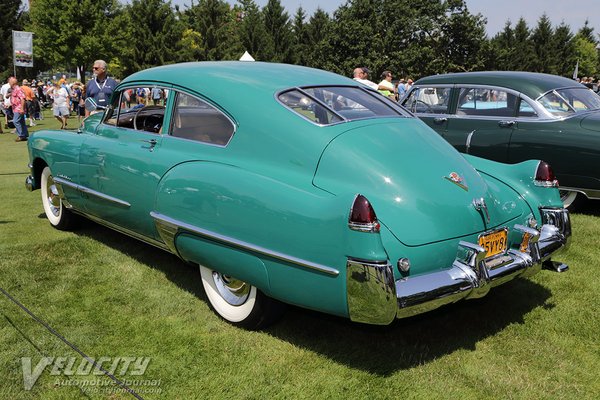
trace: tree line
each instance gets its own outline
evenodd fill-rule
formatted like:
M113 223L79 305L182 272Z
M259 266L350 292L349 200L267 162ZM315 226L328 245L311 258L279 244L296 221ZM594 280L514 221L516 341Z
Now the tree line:
M35 68L20 69L17 75L33 77L40 71L56 69L85 72L96 59L105 59L109 64L109 72L120 79L136 71L154 66L187 61L236 60L247 50L256 60L297 64L324 69L348 76L356 66L366 66L377 73L390 69L398 76L415 78L438 73L483 70L524 70L571 76L578 62L580 75L593 76L600 73L599 39L587 22L576 33L565 23L553 27L547 15L541 15L536 26L530 27L523 18L513 24L508 20L503 30L491 38L487 37L485 29L486 19L482 14L471 14L463 0L349 0L330 15L319 8L310 16L301 6L291 16L277 0L269 0L262 9L252 0L238 0L233 6L223 0L196 0L189 6L173 6L167 0L133 0L127 3L116 0L82 0L67 2L60 0L35 0L27 13L21 10L21 0L0 0L0 77L4 78L12 73L11 30L25 30L34 32Z

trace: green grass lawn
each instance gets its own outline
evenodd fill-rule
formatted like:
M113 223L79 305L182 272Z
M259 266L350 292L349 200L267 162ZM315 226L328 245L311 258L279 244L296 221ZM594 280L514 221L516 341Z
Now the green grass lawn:
M370 399L600 399L600 202L592 202L584 212L573 214L573 247L559 259L571 265L565 274L544 271L530 279L520 279L493 290L484 299L461 302L411 319L400 320L387 327L365 326L322 314L291 307L280 322L263 332L249 332L229 326L209 310L197 269L160 250L89 222L73 233L53 230L43 214L39 191L27 192L24 186L28 161L25 143L15 143L13 134L0 135L0 285L90 357L150 357L150 362L143 377L121 377L127 379L154 380L161 394L143 392L153 387L131 385L145 398L194 399L310 399L333 398ZM132 398L124 393L85 392L88 384L101 377L53 375L49 366L31 390L24 390L21 357L31 357L34 365L43 357L81 357L0 293L0 399ZM34 129L56 128L60 125L48 114ZM77 377L80 386L69 386L60 381Z

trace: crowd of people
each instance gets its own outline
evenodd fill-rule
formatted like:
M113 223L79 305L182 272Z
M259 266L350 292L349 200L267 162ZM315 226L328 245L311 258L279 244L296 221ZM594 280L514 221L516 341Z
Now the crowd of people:
M368 79L371 72L367 67L356 67L353 72L353 79L373 89L378 91L383 95L395 101L400 101L413 84L413 80L410 78L402 78L395 82L393 80L392 72L387 70L382 73L380 77L381 80L378 84Z
M52 107L54 117L60 122L62 130L67 128L68 118L74 114L80 125L83 118L91 114L85 107L85 98L93 99L98 107L106 107L114 90L118 83L107 74L107 63L102 60L96 60L93 65L94 76L86 85L78 81L69 83L64 75L54 83L50 81L22 80L20 86L15 76L9 77L7 81L0 89L0 113L4 115L4 129L13 129L17 136L16 141L27 141L29 136L27 120L30 127L36 125L35 121L43 119L42 108ZM377 91L395 101L401 101L414 83L409 77L395 81L392 72L386 69L381 75L379 84L368 79L371 72L367 67L356 67L353 72L353 79ZM128 108L151 104L155 105L166 104L168 92L159 88L137 88L135 91L131 89L124 92L124 101ZM600 79L596 81L591 77L585 77L578 82L597 92L600 90ZM1 124L0 133L4 133Z

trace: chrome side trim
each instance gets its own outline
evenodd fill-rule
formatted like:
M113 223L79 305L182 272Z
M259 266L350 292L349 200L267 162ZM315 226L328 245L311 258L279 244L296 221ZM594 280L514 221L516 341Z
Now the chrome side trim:
M600 200L600 190L599 190L580 188L571 187L559 186L559 190L565 190L578 192L583 194L589 199L596 200Z
M72 209L73 212L93 221L108 228L112 229L126 235L163 250L169 251L169 248L163 243L159 241L122 227L118 225L106 221L90 214L80 211L76 209Z
M347 297L349 316L352 321L364 323L387 325L393 321L396 315L396 293L393 273L391 264L387 260L382 262L364 261L356 259L348 258L347 263Z
M465 153L468 154L469 154L470 149L471 145L471 141L473 136L475 132L475 129L468 134L466 141L466 148Z
M66 186L76 190L82 193L84 193L124 207L129 208L131 207L131 204L125 201L102 193L86 187L82 186L61 178L55 177L54 182L60 186L59 190L62 194L62 186Z
M185 233L190 233L196 235L234 247L244 250L250 251L286 262L335 276L339 276L339 271L334 268L302 259L272 250L214 232L174 219L162 214L153 211L149 214L154 219L159 233L168 247L177 254L175 243L175 239L178 234Z

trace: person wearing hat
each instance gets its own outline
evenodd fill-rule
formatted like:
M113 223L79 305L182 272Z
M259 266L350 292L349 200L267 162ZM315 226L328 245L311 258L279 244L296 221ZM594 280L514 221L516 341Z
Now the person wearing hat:
M33 126L37 125L33 121L33 102L35 95L33 91L30 86L30 82L26 79L23 79L21 88L25 94L26 102L26 106L25 113L26 111L25 120L29 117L29 126Z

